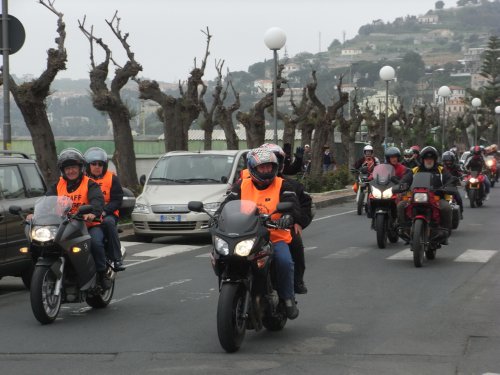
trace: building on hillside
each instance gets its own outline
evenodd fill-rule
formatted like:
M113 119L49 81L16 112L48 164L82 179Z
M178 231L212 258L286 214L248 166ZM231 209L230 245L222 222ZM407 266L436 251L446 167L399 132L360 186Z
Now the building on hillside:
M482 63L482 54L486 49L482 47L478 48L469 48L464 55L464 59L460 60L464 65L464 71L472 73L477 73L480 71Z
M449 38L453 37L454 34L453 31L452 31L448 29L436 29L428 32L427 35L434 38Z
M341 51L341 55L344 56L355 56L360 55L364 52L362 50L358 49L342 49Z
M386 90L378 90L377 93L364 99L364 103L367 103L368 107L372 109L376 113L385 112L386 98ZM390 114L394 112L393 109L399 107L399 102L397 97L389 94L388 99L388 113Z
M289 74L293 73L301 69L301 68L300 64L294 63L289 63L285 64L282 74L283 77L286 78L290 75Z
M449 87L451 91L451 95L447 98L447 103L451 101L452 100L465 99L466 95L466 91L464 87L450 85ZM438 89L437 87L434 91L434 103L441 104L443 103L443 97L439 96L438 93Z
M255 80L254 83L254 88L256 88L256 90L260 90L260 92L269 93L271 93L273 89L273 80L267 79L262 79L260 80Z
M439 23L439 16L436 14L426 14L428 15L424 15L418 16L417 21L418 23L423 24L435 24Z
M472 74L471 75L471 89L474 90L479 90L480 88L488 85L488 78L487 78L483 76L479 73L474 73Z
M462 115L464 115L466 106L466 102L465 97L461 98L451 98L447 100L446 107L447 116L450 117L456 117Z

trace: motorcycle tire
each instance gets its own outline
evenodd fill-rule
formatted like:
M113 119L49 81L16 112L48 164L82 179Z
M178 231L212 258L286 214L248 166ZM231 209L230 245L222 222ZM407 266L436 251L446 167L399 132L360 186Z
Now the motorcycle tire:
M494 187L496 182L495 179L497 177L492 177L491 181L490 179L491 183L491 188L493 188Z
M111 280L111 287L108 289L99 294L87 296L86 301L87 304L93 308L104 308L108 306L112 299L114 292L115 284L115 280L113 277Z
M281 299L280 301L275 315L270 315L268 312L262 319L262 323L265 328L270 331L278 331L282 330L285 326L287 321L286 308L284 303Z
M476 208L477 206L477 191L475 190L471 190L468 192L468 196L470 201L470 207L472 208Z
M425 224L424 220L420 219L416 219L413 224L411 235L411 249L413 253L414 266L418 268L423 266L425 255L425 251L426 235L425 231L426 231Z
M41 324L48 324L53 322L57 317L60 309L62 298L62 292L57 296L53 295L57 279L56 275L52 271L49 266L37 266L33 273L30 288L30 297L32 310L35 317Z
M358 215L362 215L363 212L365 196L364 191L361 187L359 187L357 201L357 213Z
M436 253L436 249L431 249L433 250L426 250L425 253L427 259L431 260L435 259Z
M459 225L460 219L460 214L459 210L455 209L453 209L452 212L452 229L457 229Z
M224 350L229 353L236 352L240 347L246 332L246 320L244 316L244 305L246 293L246 289L242 284L230 283L224 283L221 289L218 302L217 315L217 330L220 343Z
M386 215L380 214L379 213L376 217L375 222L375 227L377 238L377 244L380 249L382 249L386 248L387 242L387 228L386 221L387 223Z

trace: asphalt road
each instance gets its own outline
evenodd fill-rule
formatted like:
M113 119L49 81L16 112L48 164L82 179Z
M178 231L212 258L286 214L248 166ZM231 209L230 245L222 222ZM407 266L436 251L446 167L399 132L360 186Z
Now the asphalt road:
M7 374L228 374L232 373L299 374L500 374L500 237L499 233L500 189L495 187L485 207L474 209L466 208L465 219L450 239L450 245L438 250L435 260L427 262L423 268L415 268L408 249L401 241L382 250L377 248L375 235L368 219L355 215L353 202L318 210L314 223L304 233L307 263L306 282L310 293L298 296L300 315L297 320L288 322L284 330L276 333L248 331L241 349L237 354L226 354L219 345L215 321L218 294L216 278L210 266L208 255L210 248L209 239L162 238L150 244L134 243L131 236L123 238L128 250L128 270L119 275L113 302L106 310L93 310L82 304L63 305L59 319L53 324L43 327L33 317L27 292L19 279L5 278L0 281L0 374Z

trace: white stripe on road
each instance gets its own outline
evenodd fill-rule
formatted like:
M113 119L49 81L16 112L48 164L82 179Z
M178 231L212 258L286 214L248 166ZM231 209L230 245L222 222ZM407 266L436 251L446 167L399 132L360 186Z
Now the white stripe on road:
M492 250L484 250L468 249L453 261L458 262L470 262L485 263L489 261L498 251Z
M202 248L200 246L182 245L170 245L150 250L149 250L133 254L133 256L142 257L152 257L157 258L169 256L191 251Z
M323 257L323 259L351 259L357 257L366 253L370 251L370 249L369 248L349 247L344 249L343 249L329 255Z
M311 247L305 247L304 250L307 251L313 250L317 249L317 246L313 246Z
M412 251L408 248L409 249L404 249L404 250L397 253L387 258L387 259L392 260L402 260L413 259L413 255Z
M356 212L356 210L352 210L350 211L349 211L341 213L330 215L319 218L313 219L312 222L326 219L343 215L351 213Z
M210 257L210 253L202 253L204 254L197 255L196 258L208 258Z
M170 287L180 285L193 280L191 279L183 279L175 281L174 281L166 285L158 287L143 291L144 292L133 293L130 295L118 299L114 299L109 303L112 304L117 303L129 299L133 297L140 296L158 291L163 290Z
M122 246L129 247L140 245L144 245L146 243L142 242L120 241Z

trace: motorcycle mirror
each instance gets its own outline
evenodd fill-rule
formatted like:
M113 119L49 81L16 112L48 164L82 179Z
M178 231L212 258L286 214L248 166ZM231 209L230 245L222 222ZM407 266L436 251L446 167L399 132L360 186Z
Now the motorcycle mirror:
M293 207L293 203L291 202L282 202L278 203L276 211L279 212L283 213L291 211L291 210Z
M78 208L78 212L76 212L80 215L84 215L87 214L92 213L93 209L93 206L91 205L83 205Z
M203 212L204 208L203 203L200 201L191 201L189 202L188 203L188 208L190 211L197 212Z
M16 205L13 205L9 207L9 213L10 213L14 215L20 215L21 211L22 213L22 209L21 207Z
M144 174L140 176L139 181L141 186L144 186L146 181L146 177Z

